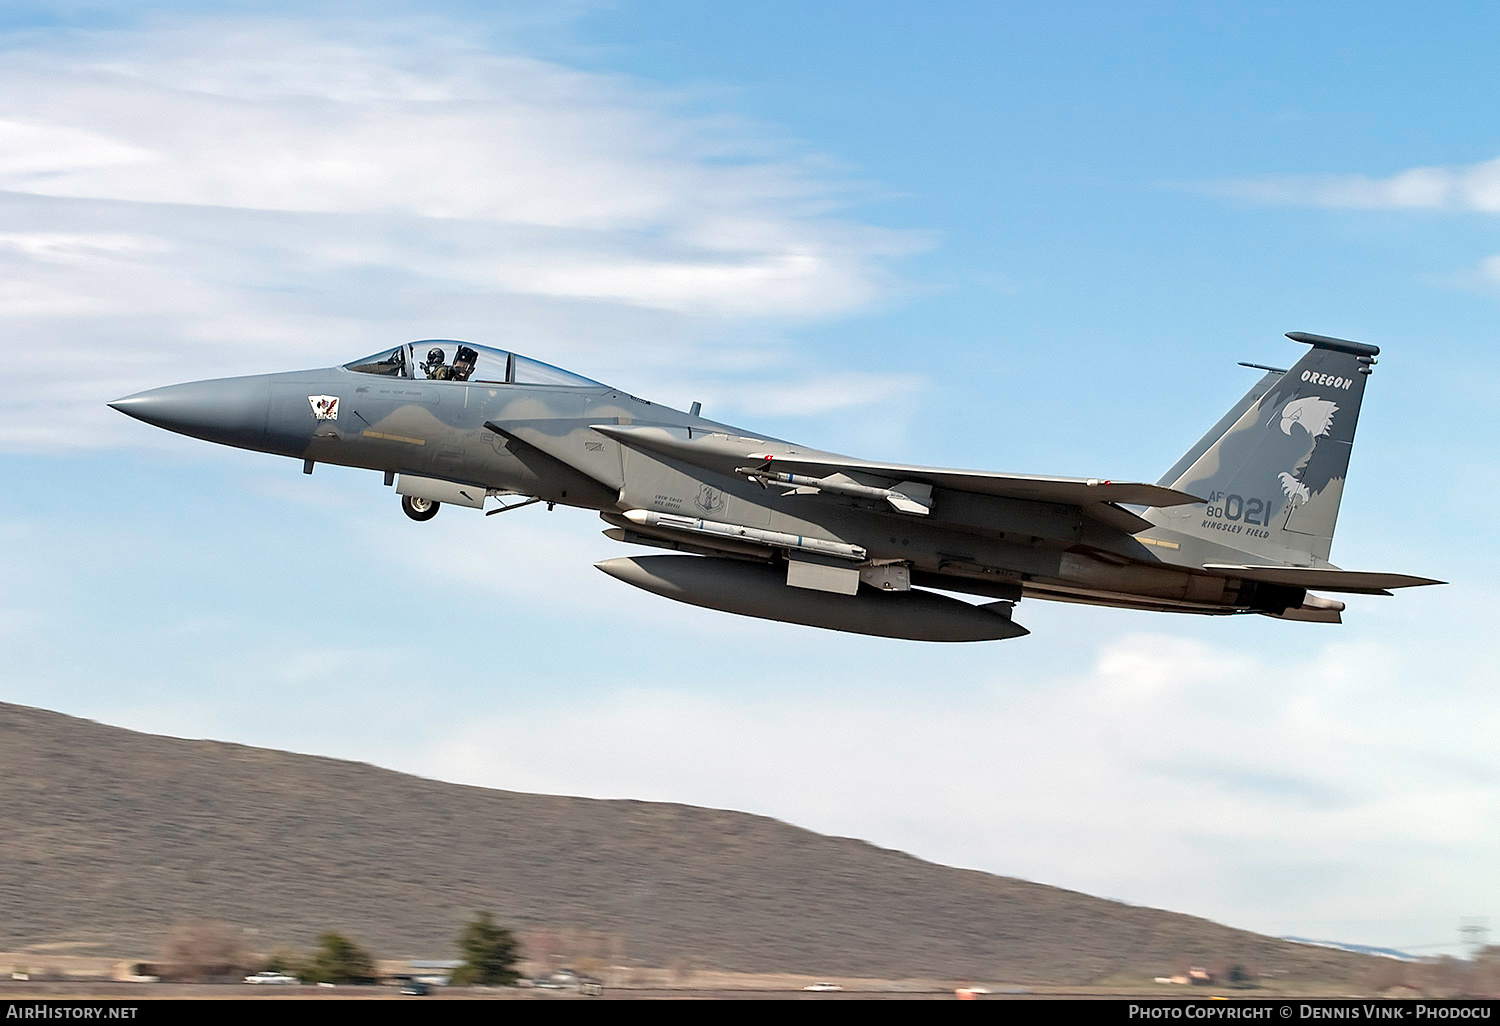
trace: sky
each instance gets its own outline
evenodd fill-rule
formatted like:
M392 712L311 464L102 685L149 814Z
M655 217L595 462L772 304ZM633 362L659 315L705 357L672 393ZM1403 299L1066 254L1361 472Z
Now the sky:
M332 755L455 782L528 791L668 801L748 811L924 857L1285 935L1457 953L1461 920L1500 921L1497 589L1494 326L1500 306L1500 130L1487 114L1500 88L1500 11L1483 5L1316 4L700 3L19 3L0 10L0 346L11 383L1 404L0 698L140 730ZM375 474L222 448L158 431L106 409L109 399L171 382L341 363L413 338L462 338L521 352L681 409L867 459L1153 482L1255 379L1237 360L1287 367L1301 355L1291 329L1379 344L1332 556L1343 567L1437 576L1448 586L1351 600L1342 626L1152 614L1023 601L1015 616L1034 633L1012 642L946 646L859 637L715 614L624 587L590 565L626 552L588 511L534 507L495 519L458 509L410 523Z

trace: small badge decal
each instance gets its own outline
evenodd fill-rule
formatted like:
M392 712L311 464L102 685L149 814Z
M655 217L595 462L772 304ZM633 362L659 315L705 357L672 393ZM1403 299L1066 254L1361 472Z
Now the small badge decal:
M694 505L705 514L711 515L723 509L726 503L724 495L721 491L705 484L700 486L699 492L694 501Z
M317 395L318 396L308 396L315 418L319 420L338 420L338 410L339 398L335 396Z

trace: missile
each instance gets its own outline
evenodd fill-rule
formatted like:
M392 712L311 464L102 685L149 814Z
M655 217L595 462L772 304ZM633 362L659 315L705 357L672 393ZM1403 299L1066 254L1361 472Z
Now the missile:
M867 551L860 546L739 525L710 521L672 514L666 514L637 509L624 512L623 517L640 526L754 543L776 549L789 549L859 562L867 558Z
M860 484L844 475L835 475L819 478L752 467L738 467L735 472L764 486L772 484L854 497L881 500L900 512L918 515L928 515L932 502L930 485L907 481L893 488Z
M1024 636L1030 631L1009 619L1010 602L999 602L981 607L927 591L879 592L864 587L854 596L788 587L781 564L758 563L720 557L664 555L615 558L597 563L596 567L618 580L676 601L737 614L840 631L911 640L959 642L1003 639Z

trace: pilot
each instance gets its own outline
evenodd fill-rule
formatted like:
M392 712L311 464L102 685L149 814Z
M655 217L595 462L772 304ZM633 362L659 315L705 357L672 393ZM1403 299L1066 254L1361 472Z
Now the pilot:
M440 348L432 348L427 355L427 359L423 366L424 371L429 379L444 380L450 380L453 375L453 368L444 364L446 353Z

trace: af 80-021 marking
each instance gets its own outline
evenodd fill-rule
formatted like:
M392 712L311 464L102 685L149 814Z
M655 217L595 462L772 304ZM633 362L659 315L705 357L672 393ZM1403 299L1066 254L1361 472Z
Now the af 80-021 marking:
M1237 494L1228 494L1221 492L1214 492L1208 496L1204 515L1208 517L1219 518L1229 521L1241 521L1248 525L1269 526L1272 509L1272 501L1255 498L1247 499Z

